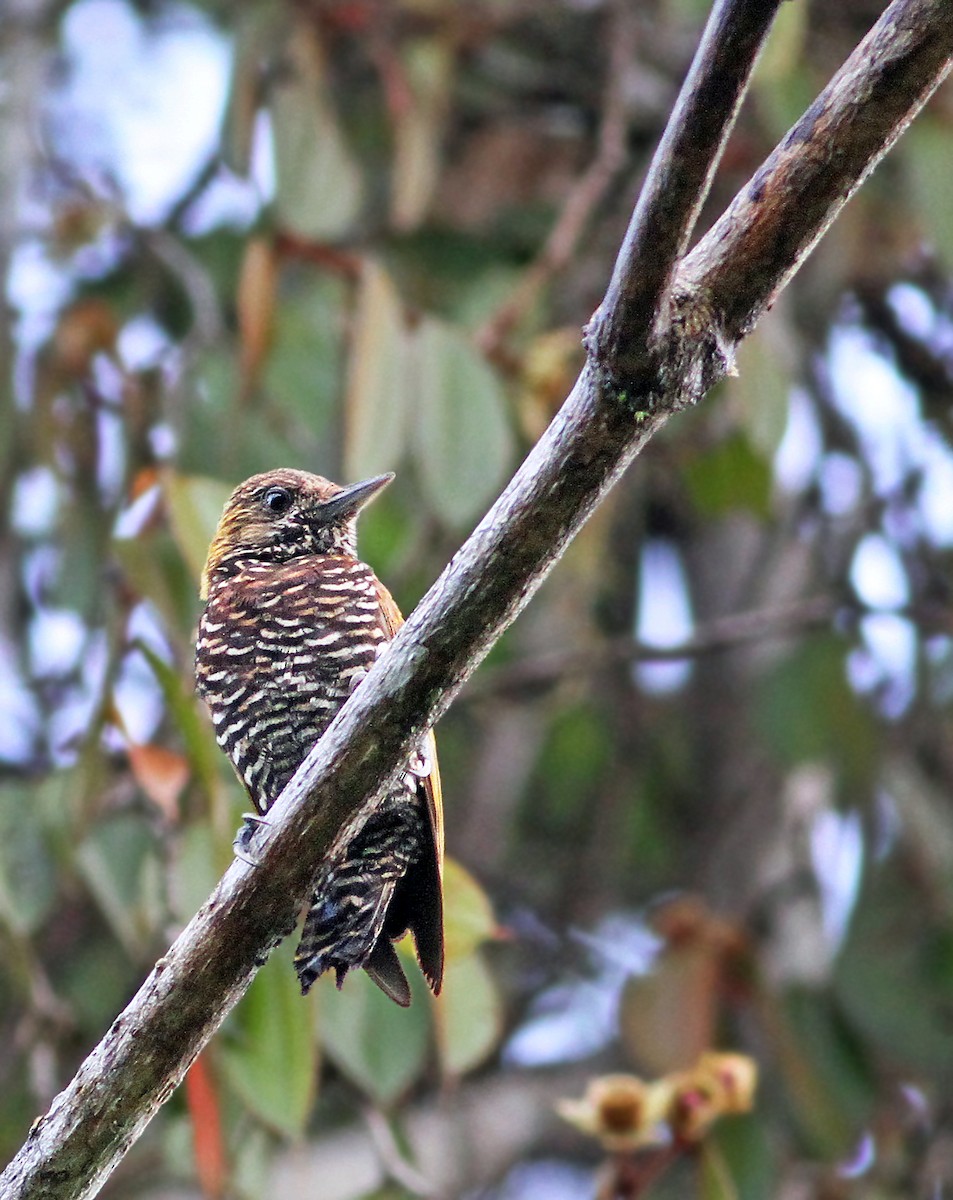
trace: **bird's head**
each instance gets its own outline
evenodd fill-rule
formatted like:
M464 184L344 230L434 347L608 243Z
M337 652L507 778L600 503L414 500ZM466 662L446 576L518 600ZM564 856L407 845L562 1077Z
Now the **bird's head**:
M395 477L391 474L384 474L344 488L318 475L291 469L281 469L252 476L235 489L226 504L210 547L202 578L202 597L207 598L209 586L215 573L239 561L282 562L309 555L356 553L356 522L359 511Z

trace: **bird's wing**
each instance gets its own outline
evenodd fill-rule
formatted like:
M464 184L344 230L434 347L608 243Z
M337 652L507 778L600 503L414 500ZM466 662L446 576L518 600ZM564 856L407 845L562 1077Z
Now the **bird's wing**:
M441 874L444 848L444 839L442 795L434 734L429 730L420 751L429 769L420 782L427 799L428 810ZM400 609L387 589L377 580L377 592L384 624L389 639L393 637L404 622Z
M443 875L444 835L442 795L434 734L430 729L419 749L420 767L411 770L418 776L418 788L426 801L434 852L432 860L418 863L411 871L413 882L408 900L407 920L415 940L419 962L435 993L439 993L442 982L444 962L442 881ZM389 639L393 637L403 623L402 614L389 592L379 581L375 580L383 623Z

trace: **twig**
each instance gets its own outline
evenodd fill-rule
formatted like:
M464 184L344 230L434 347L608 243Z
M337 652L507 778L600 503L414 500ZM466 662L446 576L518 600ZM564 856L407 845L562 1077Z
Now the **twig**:
M369 1107L364 1112L364 1118L376 1150L388 1177L413 1195L428 1197L435 1195L434 1187L406 1158L401 1151L393 1131L385 1116L377 1108Z
M162 229L140 230L139 235L146 250L165 267L187 294L194 319L194 336L199 346L209 346L221 340L224 329L224 323L215 289L208 274L193 254L185 248L181 240Z
M571 677L588 675L618 663L679 661L721 652L752 643L784 638L813 629L827 628L836 617L854 622L878 612L845 597L839 601L823 596L773 608L751 611L713 619L702 626L689 638L673 646L657 647L626 637L613 638L586 649L564 651L538 656L484 672L475 684L469 685L461 701L470 702L544 689ZM890 614L912 622L923 635L953 635L953 617L945 605L913 604L891 609Z
M953 10L948 0L919 0L915 4L894 0L814 103L808 109L683 264L677 283L703 298L729 342L743 337L796 271L839 212L930 97L950 69Z
M359 255L325 243L310 241L285 232L279 232L275 238L275 249L280 257L308 262L322 270L337 274L351 282L355 281L360 277L364 262Z
M779 244L764 243L765 216L756 214L753 240L770 265L755 271L745 229L735 216L703 240L676 281L684 286L677 317L656 333L669 352L663 363L649 351L647 325L619 326L620 312L631 308L631 293L645 303L664 289L678 247L693 205L681 185L671 193L678 219L657 246L649 290L617 277L601 311L605 328L618 330L619 341L597 347L598 360L584 370L565 405L504 492L341 711L271 810L272 823L253 838L259 869L237 861L51 1107L0 1179L1 1200L68 1200L93 1194L175 1087L280 937L288 931L311 884L312 865L352 831L394 779L422 732L441 715L506 626L512 622L620 474L675 410L698 397L725 371L724 330L743 332L810 249L835 212L894 140L948 68L953 48L953 7L948 0L894 0L865 51L871 82L866 89L858 66L826 91L821 123L828 141L823 154L814 151L811 129L802 130L806 161L796 168L797 144L785 143L782 178L793 182L787 199L779 182L773 189L770 220ZM741 86L710 89L706 130L727 129ZM609 383L626 365L623 358L647 363L639 389L623 394ZM711 310L732 317L720 334L707 325ZM692 160L713 162L710 132ZM728 6L762 16L763 3ZM811 182L825 203L804 203ZM677 137L666 136L667 147L688 141L681 125ZM856 154L850 139L862 140L867 158ZM735 268L724 254L729 242L739 261ZM725 66L730 79L736 75L730 54Z
M632 662L667 662L699 657L755 642L788 637L805 630L827 626L843 606L824 596L788 605L715 618L701 626L692 636L673 646L657 647L626 637L607 640L587 649L571 650L543 655L484 672L475 684L469 685L463 700L476 701L489 697L509 696L552 686L569 677L589 675L614 664Z
M668 125L655 154L624 239L605 298L586 331L589 353L602 366L610 365L618 386L626 387L640 377L645 349L651 349L653 325L666 317L666 303L678 261L684 253L757 59L781 0L718 0Z
M221 157L217 148L213 152L209 153L196 172L191 181L172 206L166 216L164 223L166 230L179 230L191 207L217 178L222 165Z
M625 87L626 69L634 56L635 43L633 13L625 4L616 4L610 18L607 76L595 157L570 191L563 207L539 255L527 269L511 295L475 335L476 344L490 358L498 357L506 340L544 285L569 262L593 213L624 162L626 125Z
M610 1157L600 1178L597 1200L636 1200L647 1195L651 1187L684 1153L685 1147L677 1143L650 1153L634 1154L630 1152L620 1152Z

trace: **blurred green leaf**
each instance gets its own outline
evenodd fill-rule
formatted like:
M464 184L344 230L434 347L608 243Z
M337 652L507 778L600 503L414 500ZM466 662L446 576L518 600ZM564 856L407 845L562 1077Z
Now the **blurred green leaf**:
M711 944L700 940L682 945L669 946L648 974L630 977L625 983L620 1000L619 1021L621 1038L627 1053L640 1071L656 1076L691 1067L704 1052L713 1048L722 976L719 949Z
M808 30L808 14L806 6L799 4L781 4L771 26L770 32L756 66L752 82L755 87L767 89L789 77L794 71L800 68L805 41Z
M755 727L784 762L792 765L814 759L828 759L838 764L852 776L854 782L863 781L873 768L875 736L870 713L847 683L845 661L846 647L839 639L818 637L800 646L763 677L753 712Z
M163 530L147 532L132 538L114 539L110 550L133 591L153 604L163 619L166 630L184 646L191 638L191 633L196 621L199 604L197 588L179 548L168 533Z
M754 452L769 461L778 449L787 427L791 378L789 366L790 349L785 343L785 325L770 312L753 335L743 342L738 355L739 375L726 381L727 394L737 405L744 431Z
M725 439L714 448L691 462L685 474L687 487L693 501L702 514L711 517L723 515L738 509L746 509L761 517L767 517L770 511L771 471L768 461L754 450L747 437L739 434Z
M267 5L252 5L236 11L236 35L228 97L221 138L222 160L230 169L243 176L249 173L257 114L262 93L262 61L268 51L274 51L278 33L283 24L278 18L277 10Z
M598 779L602 768L610 759L612 749L610 732L600 714L589 706L575 705L557 712L550 723L549 736L540 759L545 805L542 817L551 828L560 833L567 833L574 828L580 806L589 802L593 780Z
M303 276L283 271L283 281L287 278L289 291L281 297L276 316L273 339L263 372L263 387L268 401L248 415L257 419L244 434L248 450L254 455L254 471L270 466L296 464L311 470L331 470L325 446L341 383L341 351L340 324L344 295L342 282L330 277L315 277L313 272Z
M345 411L345 475L350 480L358 480L396 468L403 452L411 398L410 339L399 297L389 276L377 263L367 260L364 265L359 282L351 343Z
M483 942L492 938L497 927L492 907L486 894L474 878L455 860L447 858L444 865L444 890L445 946L447 960L463 959L470 955Z
M178 671L162 659L145 642L137 642L136 647L147 661L159 684L174 725L182 737L189 762L207 795L213 798L219 794L221 777L219 771L221 753L216 743L210 722L201 715L197 698L191 689L187 690Z
M741 1200L732 1174L717 1144L707 1137L701 1147L699 1169L699 1194L702 1200Z
M732 1181L739 1200L762 1200L766 1197L778 1195L778 1166L776 1160L776 1148L769 1136L765 1115L758 1102L755 1113L720 1118L706 1139L706 1145L717 1151L723 1165Z
M277 1132L293 1137L301 1134L312 1105L317 1081L317 1049L314 1031L314 1007L307 997L302 997L293 966L292 944L287 939L259 972L237 1007L228 1027L229 1035L220 1046L224 1076L250 1109L265 1124Z
M681 22L688 22L697 23L700 29L702 23L710 11L710 6L706 0L665 0L665 11L670 17Z
M810 1142L814 1151L831 1162L848 1154L870 1113L873 1096L873 1083L859 1052L860 1048L852 1032L824 992L800 988L789 988L778 1004L771 1007L773 1015L769 1028L788 1099L803 1134Z
M0 919L17 937L24 937L36 931L50 912L56 896L56 881L55 866L41 828L32 788L28 785L6 783L0 787Z
M401 231L416 228L425 216L441 168L442 132L447 110L448 91L453 78L454 59L449 39L440 35L406 41L403 46L402 61L412 100L397 115L394 125L394 159L392 181L391 216L394 227Z
M950 1038L950 1015L953 1011L953 940L946 915L930 921L916 904L907 869L900 862L888 860L871 868L855 909L849 939L836 964L835 986L837 999L851 1023L896 1070L950 1073L953 1068L953 1043Z
M497 1045L502 1033L502 1008L497 985L479 954L475 953L463 959L456 958L447 962L442 991L435 1001L438 1041L442 1068L447 1075L455 1077L475 1068L488 1057Z
M950 203L950 197L953 192L953 157L950 153L950 132L946 121L926 118L915 123L904 138L902 152L909 168L917 214L922 220L927 237L947 265L953 264L953 207Z
M170 904L175 917L182 922L189 921L209 896L232 860L232 848L222 846L207 822L193 822L184 829L177 841L171 867Z
M458 329L430 317L421 323L415 340L418 413L413 447L425 493L434 512L449 525L462 526L480 515L495 496L506 475L515 448L503 388L495 372Z
M144 821L132 815L121 815L99 822L77 848L76 861L85 882L118 939L132 960L139 961L161 924L164 913L161 870L154 852L153 840Z
M118 942L108 937L100 936L72 946L70 953L57 963L55 979L57 994L67 1002L78 1025L89 1034L89 1045L99 1039L103 1031L125 1005L143 977L146 964L134 968Z
M219 480L206 477L185 475L169 471L163 474L162 487L173 535L197 585L203 569L209 546L231 490L229 485Z
M419 1076L426 1062L430 1022L426 997L426 986L418 970L411 967L408 976L414 998L410 1008L402 1009L386 996L363 971L350 971L340 992L335 986L332 971L323 976L317 989L319 1000L318 1026L322 1048L329 1059L376 1103L385 1108L393 1104Z
M273 134L276 177L275 211L283 228L303 238L320 241L339 237L355 222L361 203L362 187L360 173L346 146L330 96L323 53L312 24L298 21L286 46L284 72L273 83L269 91Z

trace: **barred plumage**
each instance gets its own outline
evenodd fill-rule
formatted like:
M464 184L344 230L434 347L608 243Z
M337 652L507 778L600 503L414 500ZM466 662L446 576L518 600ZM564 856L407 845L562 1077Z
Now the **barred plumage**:
M208 603L201 621L196 652L197 685L210 710L218 742L228 754L258 813L264 815L402 621L395 603L368 566L356 559L356 514L392 477L386 476L344 489L318 476L284 469L253 477L237 488L228 502L211 547L202 585ZM349 968L362 966L397 1003L410 1003L409 989L391 942L410 928L414 936L421 965L434 991L439 991L443 966L441 877L442 819L437 768L430 738L370 818L341 851L318 866L312 900L295 961L304 992L325 969L334 968L340 986Z

